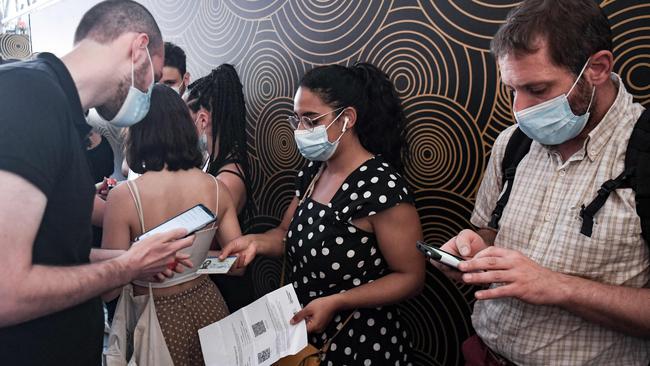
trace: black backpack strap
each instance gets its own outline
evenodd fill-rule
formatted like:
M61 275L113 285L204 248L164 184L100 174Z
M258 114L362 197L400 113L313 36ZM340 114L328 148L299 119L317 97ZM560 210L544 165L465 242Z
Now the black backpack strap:
M617 178L606 181L597 192L597 196L588 206L583 205L580 214L583 220L580 232L590 238L592 234L594 216L605 203L611 192L619 188L632 188L635 192L637 213L641 220L642 236L650 246L650 193L650 110L645 110L635 125L627 147L625 161L625 169Z
M597 196L587 206L583 205L580 212L580 215L582 219L581 234L591 238L593 229L594 217L595 215L605 203L611 192L624 186L630 180L634 169L627 167L619 176L614 179L611 179L602 184L597 193Z
M507 143L503 159L501 163L503 188L491 217L488 227L498 230L498 225L509 198L516 173L517 166L523 158L529 151L532 140L527 136L517 127Z
M625 164L626 168L632 169L634 173L631 179L631 187L635 190L636 204L636 209L641 221L642 235L648 245L650 246L650 109L646 109L640 117L635 126L629 141L626 153Z

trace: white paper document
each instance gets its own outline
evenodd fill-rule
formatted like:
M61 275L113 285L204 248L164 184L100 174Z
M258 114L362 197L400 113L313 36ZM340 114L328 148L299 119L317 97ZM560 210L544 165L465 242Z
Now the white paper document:
M270 293L223 319L203 328L198 331L202 350L206 366L266 366L270 365L282 357L296 353L307 346L307 334L304 320L295 325L290 325L289 321L301 308L294 287L290 284Z

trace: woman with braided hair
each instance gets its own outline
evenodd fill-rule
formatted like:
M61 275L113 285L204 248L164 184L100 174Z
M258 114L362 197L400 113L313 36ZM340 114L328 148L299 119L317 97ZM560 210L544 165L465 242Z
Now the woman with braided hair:
M242 226L242 232L246 232L247 223L253 218L254 210L246 141L246 111L241 82L234 67L229 64L222 64L214 69L207 75L190 84L185 98L199 135L199 147L204 155L205 163L204 170L215 177L226 186L230 193L239 214L239 221ZM240 277L213 275L212 278L220 289L232 313L254 300L251 276L248 272Z

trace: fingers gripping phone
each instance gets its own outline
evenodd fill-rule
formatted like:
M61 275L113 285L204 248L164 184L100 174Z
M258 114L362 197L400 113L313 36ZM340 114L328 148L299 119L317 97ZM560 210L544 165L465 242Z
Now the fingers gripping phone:
M183 228L187 230L188 234L186 235L190 235L217 220L217 218L208 208L201 204L199 204L185 211L174 217L166 221L136 238L136 242L154 234L166 232L173 229Z
M431 246L419 240L416 245L419 250L425 254L429 258L455 269L458 269L458 264L465 260L461 258L445 251L436 247Z

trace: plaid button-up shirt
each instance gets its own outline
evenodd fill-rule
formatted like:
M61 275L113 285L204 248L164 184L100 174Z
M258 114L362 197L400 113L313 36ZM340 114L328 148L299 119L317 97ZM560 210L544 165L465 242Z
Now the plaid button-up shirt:
M619 189L611 193L605 204L595 215L592 237L580 234L582 220L579 214L581 206L589 204L604 181L617 177L623 171L626 150L633 128L643 109L625 89L617 75L611 77L619 87L615 101L600 123L591 132L582 149L565 161L555 152L533 141L529 152L519 164L510 197L500 222L500 228L495 241L496 246L519 251L539 264L551 270L604 283L641 288L648 285L650 277L649 250L641 235L640 219L636 212L635 195L632 189ZM585 320L559 307L530 305L513 298L476 301L472 320L476 331L490 348L516 363L531 365L646 365L650 360L650 340L632 337ZM494 144L490 161L479 190L471 222L479 228L486 228L502 188L501 164L507 143L514 130L513 126L501 133Z

